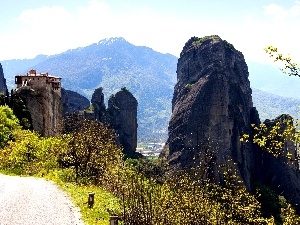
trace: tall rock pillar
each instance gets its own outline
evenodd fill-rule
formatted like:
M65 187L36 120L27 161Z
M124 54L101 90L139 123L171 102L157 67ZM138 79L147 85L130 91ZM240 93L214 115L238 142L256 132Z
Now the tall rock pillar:
M106 109L104 101L104 95L102 91L103 91L102 87L96 88L92 96L91 102L93 106L94 110L94 118L99 121L102 122L106 122Z
M109 99L107 112L108 110L109 123L116 132L118 137L117 137L119 142L124 149L124 153L129 157L133 157L137 156L136 150L137 144L137 108L138 104L135 98L126 88L122 88L122 90L113 95Z
M222 175L219 171L219 165L226 163L231 159L236 163L240 174L248 187L250 186L251 174L251 169L253 159L251 149L251 144L239 142L241 135L251 133L251 114L255 114L252 102L250 83L248 77L248 68L246 64L242 53L238 51L230 44L219 37L214 35L209 37L199 38L193 37L186 43L180 55L177 66L177 83L174 89L174 93L172 103L172 114L169 125L169 138L167 142L168 150L165 151L171 167L180 168L190 167L194 165L195 159L202 162L206 161L212 172L211 176L217 182L221 180Z
M3 69L1 63L0 64L0 94L1 92L5 94L6 94L7 91L6 80L4 77Z

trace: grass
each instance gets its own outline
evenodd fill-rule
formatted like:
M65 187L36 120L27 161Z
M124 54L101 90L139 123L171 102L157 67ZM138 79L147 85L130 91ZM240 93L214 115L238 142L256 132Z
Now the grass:
M73 202L80 210L82 216L82 220L88 225L92 225L96 224L101 225L105 225L109 224L110 215L116 213L120 212L120 207L119 200L110 193L104 190L99 187L92 185L82 185L71 182L64 182L60 177L60 171L55 171L46 175L46 179L54 181L62 190L69 194ZM95 193L94 200L94 206L91 208L89 208L87 203L88 201L88 196L90 192Z
M79 186L75 184L69 183L59 185L62 189L70 195L72 199L74 204L79 207L81 212L83 221L89 225L97 224L101 225L105 225L109 224L110 212L116 211L118 207L118 202L116 198L109 193L96 186ZM89 192L95 192L95 199L94 197L95 203L93 208L89 208L87 203L88 197Z

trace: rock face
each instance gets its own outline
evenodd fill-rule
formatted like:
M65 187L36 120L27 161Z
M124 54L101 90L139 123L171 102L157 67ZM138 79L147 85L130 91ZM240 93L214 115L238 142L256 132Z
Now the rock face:
M106 122L106 107L104 101L104 95L102 91L103 90L102 87L98 87L100 88L95 89L94 93L93 93L91 101L94 109L94 119L98 120L102 122Z
M0 94L1 92L5 94L6 94L7 90L6 79L4 77L3 69L1 63L0 64Z
M199 38L193 37L186 43L180 55L177 66L177 83L174 89L174 93L172 103L172 114L169 125L169 138L167 142L168 150L164 150L167 156L171 167L178 168L192 167L194 159L208 157L208 164L212 172L209 176L217 182L221 180L221 176L218 165L225 163L231 158L236 163L241 176L248 187L250 187L253 159L251 151L251 144L240 142L240 136L245 133L251 133L251 115L258 120L257 111L253 107L251 93L250 83L248 79L248 68L246 64L242 53L238 51L230 44L217 36L208 36L210 37Z
M202 38L191 38L185 45L178 61L177 68L177 83L174 89L172 104L172 115L169 125L169 138L163 153L167 158L171 167L175 169L183 169L190 168L196 164L208 169L203 176L208 177L217 182L222 182L222 168L218 166L227 163L230 158L235 163L240 176L250 191L256 182L261 183L271 188L294 204L300 204L300 176L296 150L293 142L285 142L283 151L291 156L291 161L284 156L276 157L255 145L248 142L241 143L240 138L243 134L249 134L251 141L252 131L251 124L261 124L257 110L253 107L247 66L242 53L238 51L230 44L217 36L210 36ZM285 125L281 122L292 119L287 115L283 115L273 120L268 120L264 122L268 128L279 122L282 130Z
M30 115L33 130L37 131L43 136L55 136L61 133L62 129L62 109L63 111L62 105L61 96L55 92L45 87L36 87L33 89L28 86L27 87L23 87L16 90L14 94L16 96L12 99L19 99L26 107ZM15 108L17 103L13 101L13 108Z
M109 119L109 123L116 132L118 137L118 140L123 148L126 155L130 157L136 155L137 139L137 108L138 104L135 98L127 89L123 88L123 89L115 94L116 95L111 96L108 102L108 108L107 110Z
M91 101L94 109L93 113L86 112L84 116L89 119L95 119L103 123L110 125L116 132L117 136L117 140L122 147L123 147L123 151L127 157L132 157L136 158L141 156L136 152L137 142L137 108L138 104L135 98L126 88L122 88L121 91L117 92L115 95L111 95L108 102L108 107L107 110L104 101L104 95L102 91L102 87L98 87L93 93Z
M299 166L297 158L297 150L294 146L294 143L291 141L285 141L283 155L278 156L277 158L272 155L261 150L257 153L256 173L257 175L256 180L272 189L277 193L283 196L294 204L299 204L300 200L300 179ZM275 126L279 122L281 128L284 128L284 121L288 120L291 121L294 119L291 116L284 114L272 120L265 120L264 123L268 128ZM290 158L285 157L289 152Z
M296 170L286 162L286 159L280 158L276 158L272 155L267 153L261 153L261 164L257 164L257 171L259 176L258 179L260 182L274 190L278 195L284 196L287 200L296 205L298 205L298 210L300 210L299 206L300 198L300 177L299 170Z
M76 92L64 89L63 87L61 90L61 91L63 107L63 112L64 116L66 113L76 112L81 111L89 107L90 105L90 101L85 97L81 95Z

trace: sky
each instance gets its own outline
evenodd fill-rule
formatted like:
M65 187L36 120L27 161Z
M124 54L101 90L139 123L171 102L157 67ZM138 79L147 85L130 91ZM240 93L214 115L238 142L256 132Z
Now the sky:
M0 0L0 60L33 58L39 54L50 55L61 53L67 50L90 45L105 38L116 37L122 37L131 43L138 46L146 46L162 53L169 53L178 57L184 45L191 36L201 37L209 35L218 35L232 44L244 54L246 60L269 63L270 60L263 49L270 45L276 46L281 53L290 54L293 59L300 61L300 1L288 0L180 0L65 0Z

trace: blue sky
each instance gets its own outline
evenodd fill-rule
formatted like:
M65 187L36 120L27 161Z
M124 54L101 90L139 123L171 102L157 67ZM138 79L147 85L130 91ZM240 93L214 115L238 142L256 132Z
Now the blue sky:
M293 58L300 61L300 1L288 0L204 0L77 0L0 0L0 60L19 58L32 58L39 54L44 54L48 55L60 53L69 49L86 46L105 38L114 37L123 37L132 44L150 47L159 52L172 54L178 56L187 40L192 36L200 37L215 34L231 43L244 54L246 60L265 62L271 62L262 49L268 45L276 45L282 53L290 53Z

